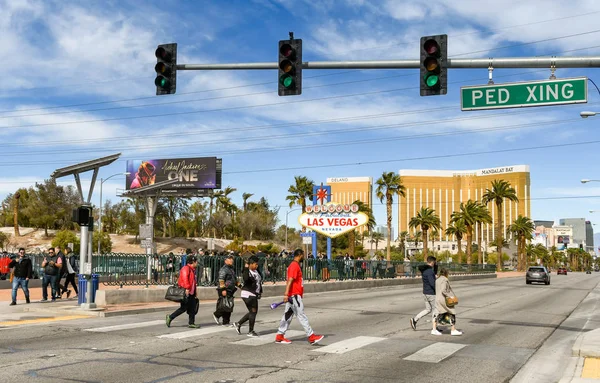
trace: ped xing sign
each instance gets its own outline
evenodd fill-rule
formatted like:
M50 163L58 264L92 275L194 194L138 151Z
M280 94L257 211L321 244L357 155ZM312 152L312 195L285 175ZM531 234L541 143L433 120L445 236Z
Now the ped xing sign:
M331 238L334 238L368 224L368 216L364 213L358 211L359 207L355 204L339 204L334 202L330 202L326 204L310 206L306 206L305 212L298 217L299 223L303 226Z
M587 103L587 76L578 78L532 81L492 85L461 87L461 111L512 108Z

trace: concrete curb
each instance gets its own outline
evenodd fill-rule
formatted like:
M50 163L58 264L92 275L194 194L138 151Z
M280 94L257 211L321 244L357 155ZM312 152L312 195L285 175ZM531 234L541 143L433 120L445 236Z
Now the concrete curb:
M582 357L593 357L597 358L600 357L600 329L596 329L591 331L580 334L577 338L572 348L572 355Z

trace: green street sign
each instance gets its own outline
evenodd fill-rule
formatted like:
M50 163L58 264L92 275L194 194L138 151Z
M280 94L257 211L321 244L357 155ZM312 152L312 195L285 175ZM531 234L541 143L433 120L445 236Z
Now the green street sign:
M461 87L461 111L478 110L529 107L583 103L587 103L587 77L574 78L521 82L505 84Z

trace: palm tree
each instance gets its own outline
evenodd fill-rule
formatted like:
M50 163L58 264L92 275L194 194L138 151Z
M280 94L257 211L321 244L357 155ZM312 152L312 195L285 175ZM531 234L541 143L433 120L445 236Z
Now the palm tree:
M391 260L391 241L392 235L391 231L392 219L392 208L394 195L398 195L404 197L406 196L406 189L402 182L401 177L393 172L384 172L380 178L376 182L377 186L376 193L377 198L383 203L384 199L386 200L387 214L387 226L388 230L387 241L387 263L390 264Z
M461 243L463 236L466 232L466 227L464 222L460 219L453 220L444 233L449 236L454 236L456 239L458 248L457 263L461 263L462 257L462 243Z
M242 194L243 202L243 211L247 211L247 200L255 194L251 193L244 193Z
M14 233L15 237L19 237L20 236L18 220L19 208L19 203L20 193L17 191L14 195L14 209L13 213L14 229Z
M504 180L492 180L491 188L488 188L482 197L482 202L486 205L491 202L495 202L497 209L497 238L499 238L497 243L503 243L504 236L503 227L503 214L502 206L505 199L508 199L509 201L518 202L519 200L515 190L510 184L510 183ZM497 271L502 271L502 248L497 245Z
M412 237L411 236L411 240L415 243L415 248L418 248L418 243L422 241L422 232L420 231L416 231Z
M472 248L473 227L475 226L476 220L481 209L479 203L470 199L465 203L460 203L460 210L453 212L451 217L452 221L461 220L464 224L466 228L467 254L467 264L471 264Z
M476 229L478 228L479 231L477 240L478 256L478 264L482 264L483 262L482 245L481 247L482 242L483 232L483 225L493 223L492 218L490 213L487 207L482 204L478 204L478 208L476 216Z
M303 213L306 207L306 199L312 199L313 195L313 191L314 183L313 181L304 176L295 176L295 184L290 186L288 190L289 195L285 198L289 203L290 208L296 205L300 205L302 208Z
M438 229L434 229L431 234L432 245L432 249L434 249L435 245L435 240L439 237L440 233ZM440 223L441 225L441 220Z
M518 262L517 271L524 271L526 266L525 257L525 248L526 242L532 238L532 234L535 229L533 221L526 217L519 215L515 221L510 225L508 229L510 233L517 237L517 244Z
M371 244L375 243L375 249L377 252L378 248L378 244L383 238L384 237L382 233L376 232L372 232L370 236L371 239L370 240Z
M435 214L435 210L428 207L421 207L416 216L411 218L409 222L409 228L414 229L420 227L423 234L423 254L424 260L426 260L428 251L428 233L429 229L437 230L441 228L441 222L439 216Z
M403 231L399 233L398 241L400 242L400 248L404 257L406 257L406 241L409 237L409 235L408 231Z
M372 211L370 207L366 204L359 200L357 200L352 203L358 206L358 212L364 213L368 216L368 220L366 226L365 224L365 229L370 232L375 228L376 222ZM356 239L356 229L351 231L348 235L349 251L350 255L354 257L355 253Z

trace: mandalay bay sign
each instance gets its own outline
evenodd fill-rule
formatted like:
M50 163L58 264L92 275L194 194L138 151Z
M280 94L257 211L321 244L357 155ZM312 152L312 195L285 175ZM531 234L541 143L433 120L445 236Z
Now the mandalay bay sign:
M358 211L359 207L355 204L340 204L333 202L328 202L330 203L305 206L305 212L298 218L300 225L331 238L334 238L368 224L368 216L364 213Z

